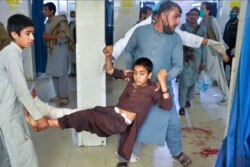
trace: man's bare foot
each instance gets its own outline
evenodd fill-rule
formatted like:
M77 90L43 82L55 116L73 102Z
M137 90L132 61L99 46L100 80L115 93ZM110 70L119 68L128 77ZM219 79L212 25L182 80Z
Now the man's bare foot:
M40 131L38 125L38 124L30 115L27 111L24 111L24 114L26 122L31 126L33 130L37 132Z

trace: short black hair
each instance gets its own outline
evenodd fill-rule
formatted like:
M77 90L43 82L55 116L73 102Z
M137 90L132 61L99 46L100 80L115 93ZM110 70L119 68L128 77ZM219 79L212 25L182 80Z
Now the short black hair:
M151 60L147 58L143 57L139 58L135 61L135 62L133 66L133 68L138 65L138 66L142 66L146 68L145 69L149 72L147 73L151 73L153 69L153 64Z
M15 14L11 16L10 16L7 22L7 29L9 36L13 39L12 35L11 37L11 32L15 32L16 33L20 36L20 32L25 28L30 27L35 27L35 26L32 20L28 17L24 15L20 14Z
M200 14L200 13L199 9L195 8L192 8L188 13L192 12L193 11L198 13L199 16Z
M56 7L54 3L53 2L49 2L45 4L44 3L43 7L49 7L47 8L51 11L52 9L54 12L53 11L54 16L56 12Z
M162 2L160 6L158 11L158 15L159 15L164 12L169 11L170 11L174 8L180 9L179 10L180 14L182 14L182 10L180 6L176 3L171 1L172 0L167 0L169 1Z

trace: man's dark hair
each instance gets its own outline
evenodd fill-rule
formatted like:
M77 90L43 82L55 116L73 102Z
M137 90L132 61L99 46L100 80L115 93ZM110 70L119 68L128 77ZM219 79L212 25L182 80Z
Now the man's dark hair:
M15 32L16 33L20 36L20 32L25 28L30 27L35 27L35 26L32 20L28 17L24 15L20 14L15 14L10 17L9 18L7 22L7 29L9 36L13 39L12 35L11 37L11 32Z
M159 17L160 15L160 14L167 11L171 11L173 8L177 8L179 10L180 14L182 14L182 10L180 6L176 3L171 1L172 0L167 0L169 1L162 2L160 6L158 12Z
M153 64L151 60L147 58L143 57L142 58L138 58L135 62L133 68L138 65L138 66L142 66L145 67L145 68L149 73L152 72L153 66Z
M198 17L200 15L200 11L196 8L192 8L188 13L191 13L193 11L198 13Z
M52 9L54 12L53 11L54 16L56 12L56 7L54 3L50 2L47 3L42 6L45 7L49 7L47 8L51 11Z
M210 11L209 12L209 16L211 16L213 11L213 4L209 2L203 2L200 4L206 6L206 10Z

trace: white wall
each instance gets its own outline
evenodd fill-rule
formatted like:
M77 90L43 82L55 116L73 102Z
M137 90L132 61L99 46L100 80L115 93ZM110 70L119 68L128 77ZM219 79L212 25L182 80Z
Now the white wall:
M30 16L31 10L31 4L30 0L16 1L12 1L12 3L8 4L7 5L7 1L3 0L5 1L0 1L0 12L1 10L0 20L5 26L6 28L8 18L12 15L18 13L23 14L27 16ZM33 80L35 75L34 69L35 71L34 65L35 65L34 61L34 57L32 55L32 49L25 49L24 52L24 74L26 79L29 80Z
M132 0L125 0L127 1L121 0L115 0L114 3L114 42L118 41L119 39L123 37L128 30L135 24L139 17L139 11L140 7L139 4L139 0L136 1Z
M91 108L98 105L102 106L106 106L106 72L101 70L101 68L105 61L104 53L103 55L102 50L105 45L104 35L105 26L105 22L104 1L83 0L85 1L76 1L76 19L77 41L76 51L77 53L77 101L78 107L83 108ZM78 145L90 146L99 145L106 145L106 141L105 138L100 138L95 135L85 132L78 134Z

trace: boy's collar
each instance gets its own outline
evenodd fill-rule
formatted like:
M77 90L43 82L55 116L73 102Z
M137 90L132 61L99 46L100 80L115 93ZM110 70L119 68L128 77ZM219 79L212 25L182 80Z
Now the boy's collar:
M19 47L21 46L19 46L14 42L12 41L10 44L14 47L18 49L18 50L22 52L24 50Z

